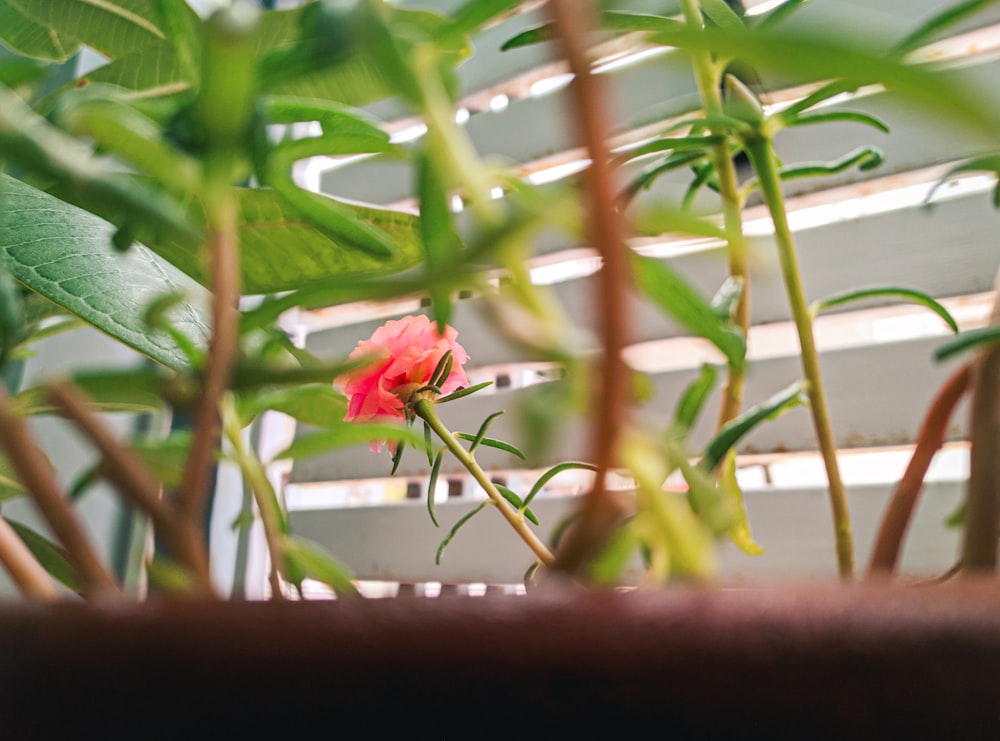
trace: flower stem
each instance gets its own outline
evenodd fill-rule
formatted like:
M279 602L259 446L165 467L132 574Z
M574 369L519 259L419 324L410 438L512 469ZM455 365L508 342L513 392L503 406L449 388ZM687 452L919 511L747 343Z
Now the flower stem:
M718 189L721 200L727 243L727 254L730 277L742 280L743 290L733 310L732 321L746 333L749 327L749 268L745 238L742 231L741 201L735 166L729 152L729 141L724 136L713 148L713 159L718 181ZM692 59L698 91L705 114L713 118L722 114L722 101L720 89L722 67L712 60L710 52L705 49L692 52ZM738 415L741 409L745 380L745 369L730 366L717 424L718 430ZM698 0L683 0L682 6L686 22L693 27L702 28L703 22Z
M806 299L793 238L789 226L772 142L767 136L760 134L747 141L747 150L760 182L761 190L774 225L776 242L783 277L799 339L803 371L809 386L808 391L815 432L828 477L830 498L834 522L839 573L843 579L853 578L854 564L852 531L848 505L838 466L836 444L833 434L812 327L812 320Z
M486 492L493 503L522 539L546 567L552 567L555 562L554 556L545 545L529 527L522 515L514 510L503 497L472 455L464 448L442 422L436 413L433 402L422 398L414 404L413 409L416 415L425 421Z
M11 526L4 519L0 517L0 562L10 575L23 595L31 599L50 601L58 599L59 594L48 574L35 558Z

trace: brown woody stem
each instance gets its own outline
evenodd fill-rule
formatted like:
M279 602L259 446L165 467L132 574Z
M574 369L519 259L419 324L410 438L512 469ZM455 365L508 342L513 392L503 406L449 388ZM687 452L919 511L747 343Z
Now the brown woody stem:
M627 340L626 287L628 283L627 247L622 216L615 206L615 177L607 142L611 131L608 119L609 103L597 77L591 74L585 41L587 33L596 27L593 3L576 0L551 0L549 6L559 44L574 76L570 88L580 135L592 162L586 173L590 240L602 258L597 307L603 351L600 369L601 381L591 416L592 459L597 467L594 487L587 497L576 526L562 541L557 558L557 567L572 574L601 548L622 516L621 504L606 490L606 474L617 462L617 450L625 420L629 376L622 354Z
M934 397L918 432L916 446L910 461L902 477L895 488L884 515L873 550L867 573L868 578L892 575L896 568L903 540L911 519L927 472L936 452L943 444L954 409L969 387L971 376L970 366L966 365L959 369L949 377Z
M114 577L98 556L82 524L70 504L55 476L45 455L37 444L27 423L14 409L7 391L0 385L0 443L19 479L58 539L66 549L69 559L77 570L89 596L120 596L119 588Z
M186 527L182 515L161 498L161 484L142 461L131 450L121 443L88 407L88 400L80 390L68 384L62 383L49 385L49 396L52 404L88 438L103 456L102 474L116 486L123 498L149 515L157 531L162 533L176 559L190 570L198 593L205 595L213 594L205 550L197 537L193 537L190 529Z
M0 517L0 561L22 594L30 599L45 600L54 600L60 596L50 577L7 521Z

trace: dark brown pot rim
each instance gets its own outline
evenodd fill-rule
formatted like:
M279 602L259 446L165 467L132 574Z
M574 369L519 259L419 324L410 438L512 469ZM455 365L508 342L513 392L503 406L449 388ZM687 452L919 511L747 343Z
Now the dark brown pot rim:
M514 598L361 601L332 603L241 603L163 602L138 605L0 605L0 716L11 738L74 738L100 729L101 737L231 737L338 728L398 722L420 737L478 738L477 727L499 732L581 734L659 729L679 737L889 737L904 733L921 737L995 737L1000 729L1000 584L966 582L935 587L803 587L723 590L679 589L653 594L592 594L565 592Z

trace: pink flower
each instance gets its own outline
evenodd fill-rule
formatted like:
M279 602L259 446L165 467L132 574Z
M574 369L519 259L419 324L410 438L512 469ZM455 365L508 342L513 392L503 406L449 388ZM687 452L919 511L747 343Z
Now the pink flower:
M375 361L338 379L343 391L349 400L345 421L379 421L387 419L405 419L405 403L413 392L427 384L442 357L450 350L453 358L452 370L440 386L441 392L447 394L469 384L462 366L468 361L468 355L464 348L455 341L457 330L447 326L443 337L438 333L436 324L422 314L389 321L375 331L370 339L361 341L351 353L350 359L375 358ZM384 441L373 441L370 448L375 452L380 452Z

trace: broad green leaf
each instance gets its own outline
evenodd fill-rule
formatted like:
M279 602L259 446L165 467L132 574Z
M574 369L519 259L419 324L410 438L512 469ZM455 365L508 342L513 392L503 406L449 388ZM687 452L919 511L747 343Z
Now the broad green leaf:
M304 436L298 439L276 457L278 459L299 459L324 453L332 449L362 444L375 440L391 440L409 444L423 451L425 445L424 436L408 427L386 423L369 423L345 422L336 427Z
M461 35L470 33L480 28L488 22L501 15L513 11L523 0L466 0L465 3L451 13L452 25L441 33L439 37Z
M60 3L49 0L0 0L0 38L11 47L27 55L55 61L65 61L82 43L113 59L129 52L166 39L167 35L160 12L160 4L154 0L64 0ZM193 10L184 3L178 3L189 18L195 15Z
M70 85L77 87L94 83L112 84L141 95L142 98L154 98L185 93L193 89L196 82L185 70L171 42L161 41L132 51L107 64L89 72Z
M310 578L321 582L331 587L339 597L358 596L357 590L351 581L351 574L349 569L324 551L320 546L306 539L290 535L281 538L280 546L288 573L300 577L292 580L297 584L301 584L301 578Z
M0 264L20 282L101 330L168 367L181 368L188 364L183 352L167 337L149 332L142 319L144 307L164 291L183 291L189 294L200 294L200 290L174 267L141 246L119 255L111 246L112 226L94 215L65 203L22 182L5 176L0 179ZM202 314L190 302L174 313L173 324L197 345L205 344L208 332Z
M439 545L435 557L435 563L439 566L444 551L453 539L462 526L466 524L473 517L492 503L489 499L480 504L468 513L459 519Z
M633 254L633 269L638 287L662 309L691 331L713 343L725 356L732 367L739 368L743 367L746 351L746 343L741 333L727 323L718 318L707 300L668 265L655 259Z
M316 228L303 221L301 214L269 188L239 189L240 212L238 224L241 240L241 258L243 289L246 294L262 294L303 288L310 285L327 283L334 279L360 279L400 272L420 264L423 256L419 237L418 218L410 214L354 204L342 204L361 220L371 224L389 235L395 243L397 253L391 258L379 258L365 252L340 245ZM197 245L173 241L157 241L145 235L151 249L200 282L207 281Z
M244 426L248 424L262 412L268 410L278 411L288 415L303 423L318 427L339 426L347 410L346 398L329 384L315 383L245 395L239 402L239 414L241 422Z
M921 291L903 287L887 286L866 288L848 291L828 297L813 303L810 308L811 316L816 317L824 310L849 303L873 298L890 297L898 298L924 306L937 314L956 334L960 331L957 323L948 310L931 296Z
M775 419L788 410L808 403L805 382L796 382L763 402L746 410L742 414L725 425L707 446L699 466L707 470L714 470L723 460L726 454L741 439L760 423L768 420Z
M953 339L937 348L934 353L935 360L942 361L962 353L990 344L1000 341L1000 325L992 325L963 332Z
M82 585L78 574L70 562L66 553L63 549L32 529L18 522L5 517L6 521L17 534L45 570L55 579L74 592L81 592Z
M717 375L714 367L708 364L703 364L698 377L687 386L677 405L669 433L682 439L686 437L695 424L704 404L715 385Z

